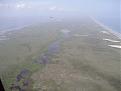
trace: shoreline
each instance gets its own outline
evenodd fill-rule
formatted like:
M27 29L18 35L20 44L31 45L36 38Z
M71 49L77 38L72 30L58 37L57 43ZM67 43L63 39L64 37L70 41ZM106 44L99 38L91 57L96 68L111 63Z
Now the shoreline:
M93 21L101 27L108 31L108 32L112 34L119 39L121 39L121 33L119 33L115 31L112 31L114 30L105 25L101 22L99 21L95 18L91 16L89 16ZM28 24L30 25L26 25L22 27L18 27L9 29L5 29L0 31L0 38L2 36L6 36L11 32L15 31L16 30L20 30L33 24Z
M9 36L11 33L17 30L18 31L27 27L31 25L24 25L26 26L13 28L1 30L0 33L0 41L9 40L10 39Z
M105 25L104 24L93 17L90 16L91 19L100 26L105 29L110 33L117 37L119 39L121 39L121 34L115 31L112 31L114 30Z
M16 30L20 30L27 27L36 25L37 24L42 22L35 22L37 23L25 24L27 25L25 25L12 28L4 29L0 29L0 36L3 36L7 34ZM43 22L43 23L47 23L45 22Z
M4 29L0 31L0 36L8 33L13 31L22 29L29 26L30 25L26 25L22 27L11 28L9 29Z

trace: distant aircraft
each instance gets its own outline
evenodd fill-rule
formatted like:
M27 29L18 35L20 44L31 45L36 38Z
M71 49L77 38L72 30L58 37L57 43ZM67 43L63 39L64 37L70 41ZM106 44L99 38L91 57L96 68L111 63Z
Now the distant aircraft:
M50 16L51 19L55 18L51 16Z

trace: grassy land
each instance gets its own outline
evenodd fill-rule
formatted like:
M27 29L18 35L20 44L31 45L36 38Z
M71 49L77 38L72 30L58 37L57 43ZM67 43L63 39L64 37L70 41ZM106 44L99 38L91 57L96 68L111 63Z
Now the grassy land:
M120 83L120 56L120 49L119 49L108 47L109 42L104 41L103 38L107 38L111 39L120 40L111 34L107 35L99 32L102 31L107 31L92 21L87 21L86 23L85 20L82 24L82 22L73 22L71 26L71 22L66 23L69 28L66 28L70 30L71 30L71 34L72 36L61 43L61 49L59 53L54 56L51 60L51 63L46 65L43 69L37 72L32 75L32 79L34 80L34 88L38 91L44 91L42 90L49 91L119 91L121 90ZM75 37L74 34L87 35L89 36L83 36ZM114 44L118 44L116 43L111 43Z
M8 88L12 85L11 84L15 82L17 74L19 74L22 69L26 69L30 70L31 74L39 69L42 69L43 65L37 64L35 62L40 55L47 50L49 44L55 40L58 34L58 32L53 27L53 30L49 24L42 25L40 24L41 25L32 26L25 28L21 29L23 30L13 32L11 35L7 35L11 38L10 40L2 41L1 40L0 47L0 75L3 83L5 87L6 91L7 91L11 90ZM47 25L48 27L44 26Z
M30 84L27 88L26 91L121 91L120 82L120 50L115 48L108 47L109 44L117 44L119 45L121 43L116 43L108 42L104 41L103 38L107 38L121 41L111 34L109 35L101 33L100 31L107 31L101 27L97 24L95 24L92 20L88 19L84 19L80 20L79 19L77 20L70 20L61 22L57 22L42 24L38 24L38 25L25 28L20 31L14 32L10 35L8 36L12 39L4 41L1 41L0 46L0 75L4 84L6 91L10 91L9 87L10 87L11 84L15 82L17 74L19 74L22 69L27 69L31 72L28 78L30 80ZM60 29L66 29L70 31L70 38L60 42L60 50L58 54L53 55L49 61L51 61L45 65L41 64L34 63L39 58L42 53L46 53L48 47L53 41L57 40L63 36L58 37ZM89 35L87 36L74 36L76 34L85 35ZM21 85L22 82L18 83Z

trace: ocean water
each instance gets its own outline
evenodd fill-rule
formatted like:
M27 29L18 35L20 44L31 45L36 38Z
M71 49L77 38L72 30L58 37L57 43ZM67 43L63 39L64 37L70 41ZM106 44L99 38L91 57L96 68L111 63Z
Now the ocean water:
M44 22L46 19L42 17L41 18L37 17L3 17L1 18L0 16L0 31L5 31L9 29L15 29L13 28L23 27L29 25L31 25L38 22Z
M113 31L121 34L121 32L120 25L121 27L120 21L120 17L116 17L112 16L113 17L108 17L102 16L104 17L96 17L96 19L102 23L104 25L108 27L113 30Z
M6 31L19 28L29 25L39 22L43 22L51 20L48 18L50 17L6 17L8 18L4 17L0 19L0 33L1 31L5 31L8 30ZM114 17L113 15L108 17L102 16L100 16L96 17L98 16L94 17L100 22L110 28L114 31L120 33L121 33L120 26L121 25L120 22L120 17Z

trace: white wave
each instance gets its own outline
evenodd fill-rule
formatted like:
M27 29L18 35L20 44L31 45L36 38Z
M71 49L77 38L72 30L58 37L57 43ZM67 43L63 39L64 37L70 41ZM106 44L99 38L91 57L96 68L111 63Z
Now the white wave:
M108 46L121 49L121 45L108 45Z
M117 38L121 39L121 34L117 32L114 31L102 23L98 21L98 20L93 17L90 16L91 19L100 26L106 30L110 33L117 37Z
M103 39L103 40L111 42L118 42L116 43L120 42L120 41L108 39Z

